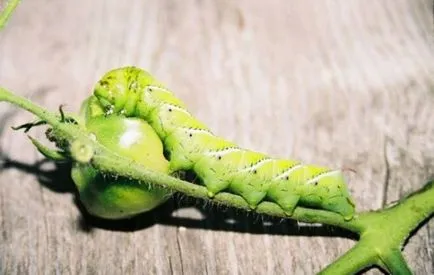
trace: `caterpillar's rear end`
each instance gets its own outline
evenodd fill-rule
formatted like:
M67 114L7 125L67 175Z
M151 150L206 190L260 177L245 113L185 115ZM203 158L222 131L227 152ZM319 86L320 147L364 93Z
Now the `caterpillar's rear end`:
M119 113L128 116L140 117L148 122L154 129L164 143L165 150L169 152L171 171L190 170L194 171L206 187L210 197L222 191L232 192L243 197L253 209L264 200L277 203L290 216L297 205L301 205L323 209L341 214L345 219L351 219L354 214L354 204L351 198L341 171L313 165L304 165L297 161L273 159L263 154L241 148L231 142L215 136L204 124L195 118L185 109L185 105L160 83L145 71L134 67L125 67L108 72L100 81L95 88L95 95L107 113Z

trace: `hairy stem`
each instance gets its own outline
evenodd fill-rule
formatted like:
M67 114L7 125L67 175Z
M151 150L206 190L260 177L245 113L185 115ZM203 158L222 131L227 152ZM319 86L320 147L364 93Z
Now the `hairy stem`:
M99 154L95 154L91 163L99 170L119 174L126 177L138 179L162 186L166 188L181 192L189 196L212 201L216 203L239 208L248 211L253 211L246 201L240 196L222 192L216 195L212 199L208 195L208 190L203 186L198 185L175 178L162 173L155 172L124 158L118 158L109 152L102 152ZM301 207L297 207L294 212L289 218L309 223L320 223L334 225L344 228L359 234L363 228L356 218L350 221L345 221L341 215L323 210L310 209ZM261 202L254 211L261 214L266 214L272 216L288 218L284 212L277 204L269 202Z
M6 6L0 14L0 30L2 30L6 24L10 17L13 12L17 6L19 4L20 0L8 0Z

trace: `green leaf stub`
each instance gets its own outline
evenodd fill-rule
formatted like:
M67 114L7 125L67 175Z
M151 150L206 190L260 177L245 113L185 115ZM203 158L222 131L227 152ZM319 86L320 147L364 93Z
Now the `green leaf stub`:
M92 145L85 141L78 139L72 142L70 146L70 152L73 159L80 163L89 163L92 158L94 154L94 150Z

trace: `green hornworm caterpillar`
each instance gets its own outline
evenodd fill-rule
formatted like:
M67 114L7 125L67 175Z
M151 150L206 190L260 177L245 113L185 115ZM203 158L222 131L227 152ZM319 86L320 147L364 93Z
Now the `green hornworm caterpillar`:
M216 136L201 122L195 118L186 110L183 102L145 71L134 67L125 67L110 71L98 82L94 90L94 94L107 115L114 114L121 114L128 117L136 117L146 120L152 127L163 142L165 150L169 153L170 167L170 172L183 171L193 171L207 188L210 198L223 190L237 194L244 198L251 207L255 208L261 201L265 200L277 203L290 216L297 205L319 208L341 214L346 219L351 219L355 213L354 204L348 191L341 171L313 165L306 165L294 160L274 159L264 154L240 148L236 144Z

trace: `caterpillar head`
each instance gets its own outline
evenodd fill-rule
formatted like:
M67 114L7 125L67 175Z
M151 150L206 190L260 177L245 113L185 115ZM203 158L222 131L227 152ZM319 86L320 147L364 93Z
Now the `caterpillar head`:
M138 108L139 102L144 100L144 98L140 98L147 86L151 85L155 81L151 75L141 69L134 67L124 67L122 68L114 69L105 74L97 84L94 89L94 94L107 114L121 114L127 116L133 116L137 114L137 112L143 112L144 108Z

